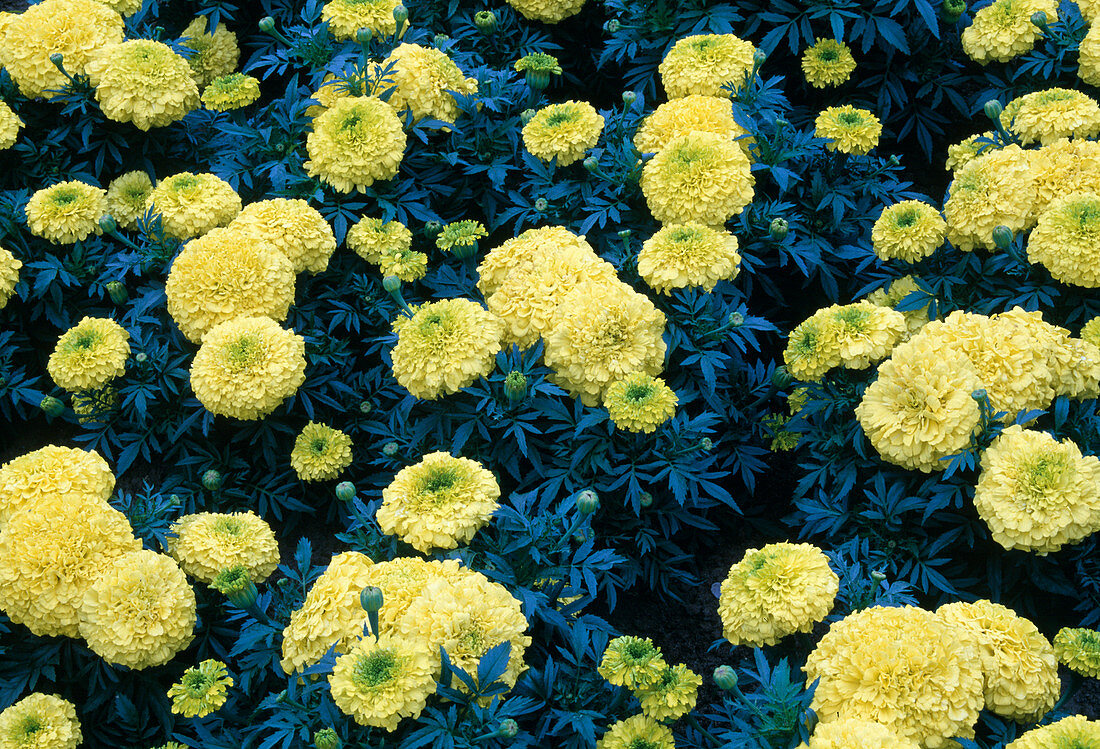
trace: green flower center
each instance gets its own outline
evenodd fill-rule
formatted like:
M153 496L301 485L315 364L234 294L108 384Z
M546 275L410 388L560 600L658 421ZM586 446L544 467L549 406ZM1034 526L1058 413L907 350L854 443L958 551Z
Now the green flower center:
M196 669L185 671L181 679L180 683L190 698L200 698L206 695L215 684L214 679L203 671Z
M212 587L224 594L232 593L244 590L247 586L250 578L247 568L243 565L236 565L236 566L224 569L219 572L211 584Z
M55 191L50 196L51 202L58 206L64 207L72 204L78 201L81 197L81 193L77 190L71 187L66 187Z
M423 491L433 494L439 494L454 487L458 482L458 477L456 473L453 469L444 467L438 467L433 469L422 478L420 484Z
M823 62L834 62L838 60L840 56L838 50L832 47L826 47L819 50L818 55L819 60Z
M623 649L623 654L627 659L636 661L647 657L653 654L654 650L653 646L645 641L634 640L627 643Z
M900 228L908 228L916 224L920 216L919 212L916 208L910 207L897 213L895 220L896 226Z
M710 37L702 37L704 38L694 39L688 44L690 49L697 54L704 55L719 46L719 41Z
M646 401L653 395L654 389L652 385L647 383L633 383L628 385L625 391L624 396L627 401L634 403L640 403Z
M864 123L863 115L857 112L843 112L838 115L837 120L840 124L850 127L855 127Z
M638 737L631 740L629 744L627 744L627 749L661 749L658 744L647 739Z
M258 335L252 334L245 334L236 340L229 343L225 349L227 359L231 366L240 369L251 367L260 359L263 351L262 341Z
M351 678L354 684L360 688L371 689L383 684L392 680L399 670L399 663L392 650L380 649L359 658L355 664Z
M243 523L238 517L220 517L213 524L213 532L219 535L230 536L236 536L240 535L243 529Z
M1059 452L1052 452L1039 455L1024 461L1020 466L1021 490L1029 499L1039 499L1043 498L1060 484L1063 477L1074 474L1074 467L1069 455Z
M835 320L847 328L862 332L866 329L869 320L871 316L871 311L860 307L850 307L841 310L835 314Z
M1094 231L1100 228L1100 203L1094 200L1083 200L1085 201L1076 202L1068 206L1068 213L1072 221L1077 224L1081 231Z
M685 226L681 226L672 230L669 234L669 241L682 244L693 243L702 239L702 232L695 228Z
M94 331L88 330L77 331L72 338L70 344L73 349L85 351L92 349L98 343L101 338L99 334Z
M31 743L35 738L37 734L45 728L43 721L38 716L28 715L23 717L20 723L18 724L14 733L18 743Z
M460 639L461 647L463 651L470 653L478 654L482 653L486 650L485 643L486 639L480 629L474 628L464 632Z
M328 449L328 441L323 437L315 437L310 443L309 447L311 452L317 455L323 454Z
M573 122L578 120L577 113L571 110L563 110L559 109L549 114L546 119L547 126L552 127L556 127L563 124Z

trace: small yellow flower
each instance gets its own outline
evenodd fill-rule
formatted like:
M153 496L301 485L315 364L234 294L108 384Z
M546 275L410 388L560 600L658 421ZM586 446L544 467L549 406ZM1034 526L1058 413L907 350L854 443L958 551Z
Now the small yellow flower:
M310 422L303 429L296 439L290 458L291 465L303 481L317 481L335 478L352 463L352 439L342 431L320 423Z
M310 158L303 165L309 175L318 178L339 192L349 193L355 190L362 192L376 181L386 181L395 177L404 154L407 140L400 121L393 108L378 98L361 96L341 98L317 117L307 138L307 151Z
M109 184L106 196L109 213L119 226L126 229L135 229L139 218L145 214L147 201L153 190L152 180L144 171L131 171L120 176Z
M676 719L694 709L697 701L697 692L702 683L702 678L681 663L663 670L657 682L639 689L635 693L645 715L659 721L665 722Z
M167 694L172 701L171 711L189 718L204 717L214 712L224 705L227 699L226 689L234 684L233 678L228 675L226 664L213 658L202 661L197 667L188 668L177 683L172 685Z
M254 77L239 73L235 73L216 78L206 87L201 96L201 101L206 108L215 111L224 112L242 108L259 100L260 94L259 81Z
M867 110L856 108L850 104L838 107L830 107L821 112L815 121L815 136L830 139L827 144L828 149L856 155L865 155L877 145L882 131L881 123L875 115Z
M659 648L650 639L631 636L621 636L609 642L598 668L598 673L614 685L636 690L657 685L668 667Z
M818 38L815 43L804 51L801 61L801 66L807 81L814 87L821 89L832 86L838 86L848 80L856 65L851 49L844 43L836 40Z
M1084 676L1092 678L1100 678L1100 632L1091 629L1066 627L1059 630L1053 641L1054 650L1059 661L1073 671Z
M549 161L556 158L558 166L566 166L582 159L586 151L596 145L604 126L604 119L588 102L568 101L563 103L550 105L542 109L523 127L522 133L525 149L541 161Z
M377 264L381 262L384 254L406 252L411 249L412 233L405 225L397 221L385 221L380 218L364 217L347 232L346 239L347 246L368 262Z
M44 238L55 244L70 244L84 239L93 234L102 234L99 222L108 212L106 192L100 188L78 181L67 181L34 192L26 206L26 215L31 233Z
M932 254L943 244L946 230L946 222L934 207L918 200L905 200L883 209L872 230L872 243L876 255L883 260L898 259L910 263L914 263Z
M446 224L436 239L436 245L440 250L451 251L458 247L469 247L477 245L479 238L487 237L488 233L483 224L474 220L464 220Z
M753 70L755 48L752 44L731 34L690 35L677 41L659 65L659 71L663 85L670 99L680 98L692 94L711 96L729 96L724 86L741 87Z
M616 426L627 431L651 433L674 416L679 397L659 378L638 372L611 383L606 389L603 396L603 402Z
M597 743L596 749L675 749L674 737L671 730L650 716L643 714L615 722Z
M75 326L64 333L59 339L48 361L47 369L58 386L73 392L100 389L113 379L123 374L130 351L128 332L114 321L106 318L85 317Z

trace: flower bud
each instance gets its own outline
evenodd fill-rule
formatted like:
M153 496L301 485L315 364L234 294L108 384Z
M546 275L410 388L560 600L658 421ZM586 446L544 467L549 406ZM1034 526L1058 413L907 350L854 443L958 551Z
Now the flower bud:
M599 168L599 164L597 159L592 156L588 156L582 162L585 169L591 173L595 174Z
M642 508L648 508L652 506L654 502L654 499L651 493L647 491L642 491L639 498L639 503Z
M753 60L754 66L758 68L763 65L767 58L767 54L758 48L753 55Z
M118 305L124 304L128 298L128 293L125 285L118 281L110 281L105 286L109 296L114 303Z
M984 389L978 389L972 392L971 397L976 400L981 401L987 399L988 395L987 391Z
M62 401L55 397L47 395L41 399L39 406L48 416L55 417L61 415L65 410L65 406Z
M882 582L886 579L886 575L880 571L876 570L870 573L870 576L875 583L877 584Z
M258 594L255 583L250 579L248 569L241 564L221 570L215 577L210 586L224 595L236 607L242 609L250 609L255 606Z
M518 723L513 719L508 718L501 721L498 731L498 735L504 738L514 738L518 735L519 729Z
M999 122L1000 115L1003 111L1003 106L999 100L995 99L991 99L986 102L984 106L984 112L989 119L995 122Z
M341 481L335 488L335 493L338 500L342 502L350 502L356 495L356 489L353 483L349 481Z
M629 229L623 229L618 232L618 236L625 241L630 239L632 235L632 231Z
M705 451L709 451L713 447L713 443L711 439L707 437L705 437L700 440L700 448Z
M272 34L275 27L275 22L273 18L269 16L264 16L258 23L258 27L260 31L266 34Z
M498 27L497 19L495 15L492 11L485 10L474 13L474 25L480 32L487 35L495 32Z
M392 294L401 290L401 279L394 275L388 275L383 278L383 287L386 292Z
M223 482L223 477L221 473L216 470L210 469L205 472L202 477L202 483L205 488L211 491L219 489Z
M174 493L169 495L168 502L169 506L173 507L177 507L181 506L182 502L182 498L177 494Z
M789 227L788 222L782 218L776 218L772 220L769 229L769 234L772 240L777 241L782 241L788 235Z
M138 352L135 356L135 361L140 364L145 362L148 360L148 356L143 352Z
M549 206L548 201L544 198L539 198L534 201L534 207L536 211L541 212L545 212Z
M793 378L785 366L779 365L773 372L771 379L772 384L779 389L785 389L793 383Z
M364 414L368 414L372 411L373 407L372 402L368 400L364 400L360 402L359 408L360 412Z
M965 0L943 0L941 8L944 19L949 23L955 23L966 10L967 6Z
M623 102L627 107L631 107L637 99L637 94L633 91L623 91L622 98Z
M537 91L545 90L549 85L551 78L551 72L544 70L529 69L525 71L525 81L530 88Z
M616 19L610 19L603 25L606 31L611 34L615 34L620 30L621 26L621 22Z
M313 740L316 749L341 749L342 743L337 733L331 728L326 728L315 732Z
M383 454L387 457L392 457L397 454L399 447L398 443L393 441L389 441L383 445L382 450Z
M713 670L713 679L717 687L725 691L731 691L738 687L738 677L736 671L731 667L727 665L720 665Z
M1045 31L1048 25L1048 21L1046 13L1041 11L1038 11L1031 15L1031 23L1040 29Z
M576 502L577 509L582 513L586 515L591 514L598 510L600 506L599 497L592 489L587 489L582 491L577 495Z
M115 232L117 228L117 222L111 215L105 215L99 219L99 225L102 231L109 234Z
M356 40L362 47L370 44L373 35L371 29L367 28L360 28L356 33Z
M992 230L992 238L997 248L1001 250L1007 250L1011 244L1013 239L1013 233L1007 226L999 225Z
M52 64L60 70L64 72L64 66L63 68L64 60L62 53L52 53L49 57Z
M731 327L739 327L746 321L742 313L734 311L736 312L731 312L728 316L728 322Z
M408 19L408 9L403 5L397 5L393 11L393 16L398 25L404 24Z
M365 586L360 593L360 602L363 609L368 613L379 611L383 605L383 591L379 588L375 586Z
M587 541L587 535L583 532L579 531L572 534L572 541L579 546Z
M521 122L525 125L529 123L537 114L536 110L528 108L524 110L520 115Z
M513 403L517 403L521 401L525 398L527 391L527 378L522 372L516 371L510 371L505 379L504 388L505 394L508 400Z
M443 228L443 224L435 220L430 220L425 225L425 234L430 238L434 238L442 232Z

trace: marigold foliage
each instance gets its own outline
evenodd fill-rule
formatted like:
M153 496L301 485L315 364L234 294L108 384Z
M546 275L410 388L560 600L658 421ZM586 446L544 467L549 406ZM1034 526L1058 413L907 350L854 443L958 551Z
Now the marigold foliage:
M60 336L47 364L48 372L58 386L73 392L100 389L113 379L123 374L130 351L128 332L112 319L84 317L79 323Z
M960 250L970 251L978 247L993 250L996 246L992 237L993 229L1002 224L1014 232L1030 227L1037 189L1027 153L1014 144L976 157L958 169L949 189L949 196L943 211L947 226L947 239Z
M654 686L659 683L668 666L659 647L655 646L651 639L632 636L620 636L609 642L598 667L598 673L614 685L626 687L634 691Z
M220 708L227 700L226 689L234 685L234 680L228 674L226 664L215 659L205 659L196 667L188 668L177 682L169 688L167 695L172 702L171 711L188 718L205 717Z
M309 422L297 436L290 457L290 463L299 477L305 481L318 481L336 478L352 461L352 439L342 431L321 423Z
M364 28L379 36L386 36L396 33L396 21L393 14L394 9L401 4L399 0L330 0L322 7L321 20L328 22L330 32L337 41L354 40L359 29Z
M308 204L305 200L276 198L249 203L231 223L229 228L255 241L273 246L289 259L296 274L306 270L314 274L325 270L337 245L332 229L319 211Z
M106 192L100 188L78 181L66 181L38 190L30 198L25 209L29 228L32 234L46 239L54 244L70 244L84 239L93 234L99 235L102 231L99 222L108 212Z
M377 264L381 262L384 255L407 251L411 250L412 233L405 225L397 221L385 221L380 218L364 217L348 230L345 241L348 247L365 260Z
M6 102L0 101L0 150L5 150L14 145L18 137L19 130L25 124L21 118L14 112Z
M34 692L0 712L0 749L76 749L84 740L74 704L58 696Z
M731 217L738 214L752 201L755 181L749 160L742 148L723 136L712 133L694 131L673 139L644 166L640 183L648 205L655 218L663 223L683 224L693 222L714 226L723 224Z
M540 160L549 161L557 158L557 166L566 166L582 159L586 151L596 145L604 126L604 118L587 102L567 101L559 104L552 104L540 110L522 129L524 145L528 152Z
M1073 715L1050 724L1034 728L1026 732L1016 740L1006 745L1005 749L1059 749L1073 747L1091 747L1100 742L1100 722L1088 720L1084 715Z
M706 96L693 94L661 104L641 122L633 140L635 148L641 153L655 153L661 151L671 140L694 131L713 133L738 142L739 146L751 157L749 149L753 139L745 137L748 132L734 120L730 100L720 96Z
M206 16L196 16L181 33L180 45L194 51L193 55L187 59L194 81L201 90L217 78L231 74L236 70L240 52L238 47L235 33L227 29L221 22L213 33L208 33L208 22Z
M848 80L857 66L851 50L847 45L834 39L817 38L814 44L806 49L801 58L801 66L806 79L814 88L822 89L841 85Z
M872 230L872 243L876 255L883 260L897 259L910 263L915 263L935 252L944 242L946 223L936 208L918 200L904 200L883 209Z
M877 117L869 111L849 105L834 107L828 107L819 114L815 121L815 136L830 139L826 145L828 149L848 154L864 155L877 146L882 130L881 124Z
M105 117L118 122L130 122L143 131L156 127L163 127L180 119L199 106L199 93L187 61L163 43L146 39L136 39L105 47L91 55L85 68L91 83L96 89L96 96Z
M148 199L153 190L153 184L148 174L142 171L132 171L124 174L111 181L106 192L106 197L108 212L120 227L127 229L136 229L139 218L145 214Z
M381 65L381 69L390 71L380 84L377 93L394 88L387 103L399 112L409 111L414 121L428 118L453 124L458 114L458 105L451 91L466 95L478 94L478 81L473 78L467 78L449 56L440 50L402 42Z
M1028 239L1027 250L1029 262L1043 264L1054 278L1064 283L1089 288L1100 287L1100 195L1090 192L1071 194L1055 200L1040 216Z
M1020 137L1024 146L1039 142L1045 146L1063 137L1093 138L1100 133L1100 104L1082 92L1056 87L1026 94L1011 102L1014 113L1009 128Z
M855 747L876 747L876 749L920 749L920 745L915 741L900 736L888 727L876 722L854 718L839 718L831 722L818 724L808 742L800 745L797 749L851 749Z
M1034 13L1043 13L1050 24L1058 19L1057 9L1058 3L1054 0L996 0L991 4L980 9L974 14L973 21L961 34L963 51L975 61L985 65L991 61L1004 62L1031 51L1035 42L1042 34L1042 30L1030 21Z
M596 745L596 749L675 749L674 738L671 729L644 713L613 723Z
M1095 678L1100 677L1100 633L1093 629L1064 627L1057 632L1053 641L1053 648L1058 661L1071 670L1086 677Z
M186 573L197 580L209 584L223 569L243 565L253 583L262 583L274 572L280 561L279 547L272 529L266 521L251 511L233 513L215 513L205 512L182 516L173 523L166 544L168 552Z
M22 509L35 505L40 499L53 496L87 496L101 501L104 508L114 489L115 478L108 464L97 452L55 445L47 446L14 458L0 466L0 527Z
M227 226L240 212L242 207L241 198L228 183L213 174L182 172L160 181L149 195L146 207L161 215L162 229L169 236L183 241L202 236L214 228Z
M505 0L509 5L520 13L524 18L549 24L555 24L566 18L574 15L580 11L586 0Z
M651 433L674 416L679 399L675 393L662 379L638 372L612 382L606 389L603 395L603 403L616 427L633 432Z
M251 76L239 73L234 73L216 78L206 87L201 96L202 104L208 109L219 112L224 112L239 109L255 102L260 96L259 81Z
M916 278L910 274L894 280L886 287L878 289L867 296L866 300L877 305L897 309L898 305L912 293L921 291ZM929 312L931 301L923 307L916 309L903 311L899 310L905 319L907 331L904 337L906 340L916 334L930 321Z
M391 106L379 99L372 97L348 97L340 99L314 119L311 131L307 137L308 160L303 165L307 172L339 192L349 193L355 190L363 191L376 181L392 179L396 175L404 154L406 139L401 123Z
M384 634L378 638L367 636L359 639L347 653L338 657L329 679L333 700L341 711L353 717L359 724L378 727L393 732L404 717L418 717L426 705L427 697L435 692L434 658L425 641L418 638Z
M674 99L694 94L709 96L729 96L723 87L728 85L737 88L744 84L753 70L755 47L749 42L730 34L709 34L689 36L676 42L658 66L662 83L669 98Z
M737 251L738 245L737 238L728 232L692 222L685 224L668 224L644 242L638 257L638 272L650 287L662 294L670 294L674 288L701 287L709 293L720 280L732 280L737 275L741 258Z

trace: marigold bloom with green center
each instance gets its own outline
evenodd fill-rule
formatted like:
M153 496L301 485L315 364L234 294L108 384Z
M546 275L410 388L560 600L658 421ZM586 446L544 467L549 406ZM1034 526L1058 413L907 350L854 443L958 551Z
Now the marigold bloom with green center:
M230 225L233 230L254 240L272 245L288 258L296 273L306 271L315 274L326 269L337 244L331 227L318 210L309 205L305 200L275 198L247 204Z
M632 691L657 685L668 666L659 647L655 646L651 639L632 636L620 636L610 641L601 659L597 672L613 685L626 687Z
M365 260L376 264L380 263L384 254L411 250L412 233L405 225L395 220L387 222L380 218L364 217L346 232L346 245Z
M863 369L886 357L907 332L904 315L890 308L877 306L867 300L845 305L833 305L818 312L829 317L833 325L832 339L838 348L842 366L851 369Z
M1080 332L1080 338L1096 346L1100 346L1100 315L1089 320L1082 328Z
M378 98L359 96L342 98L314 119L307 141L308 160L303 165L309 175L318 178L339 192L363 191L375 182L392 179L396 175L404 154L407 140L400 121L392 107Z
M641 122L633 141L635 148L642 153L656 153L666 147L673 139L695 131L710 132L735 141L751 158L750 147L753 141L745 136L748 132L734 120L730 100L723 97L697 95L693 94L661 104Z
M514 63L514 69L518 72L529 72L544 73L548 75L561 75L563 71L556 57L543 53L532 53L522 57Z
M1014 144L976 157L957 170L949 189L949 196L944 205L943 214L948 227L947 239L960 250L967 251L980 247L990 250L997 249L991 233L998 226L1003 225L1015 233L1029 227L1033 221L1032 211L1037 198L1037 186L1028 153Z
M897 259L910 263L914 263L932 254L943 244L946 230L946 222L934 207L918 200L904 200L883 209L872 230L872 243L876 255L883 260Z
M242 204L240 197L227 182L212 174L183 172L167 178L158 183L149 196L146 207L159 214L163 230L168 236L181 240L187 240L202 236L213 229L227 225L241 212Z
M427 272L428 258L426 254L415 250L393 249L388 249L382 252L378 262L379 269L383 276L394 276L404 282L411 282L424 277Z
M709 96L729 96L724 86L740 87L745 83L753 69L755 48L752 44L731 34L691 35L677 41L665 56L659 66L661 80L670 100L694 94Z
M119 226L126 229L136 229L138 220L145 214L148 199L153 190L153 182L144 171L132 171L119 176L109 184L106 194L107 205L109 213Z
M629 431L651 433L674 416L678 398L662 379L643 373L635 373L611 383L606 389L603 395L603 403L616 427Z
M103 114L109 119L122 123L131 122L143 132L155 127L163 127L181 119L199 106L199 93L187 61L164 43L145 39L135 39L102 48L91 55L86 70Z
M1053 723L1031 729L1015 740L1006 745L1005 749L1089 749L1100 744L1100 721L1088 720L1084 715L1074 715L1062 719Z
M76 749L81 744L83 737L74 704L58 696L35 692L7 707L0 714L0 746L4 749Z
M1056 200L1039 216L1038 223L1028 238L1027 251L1029 262L1041 264L1049 270L1053 278L1067 284L1089 288L1100 287L1100 195L1090 192L1078 192Z
M53 445L47 446L14 458L0 466L0 527L21 510L36 503L40 498L48 496L77 496L88 495L103 502L100 506L105 507L115 485L115 478L108 464L97 452Z
M828 107L819 114L815 121L815 136L829 139L827 149L855 155L864 155L877 146L882 130L881 123L875 115L867 110L856 108L850 104L837 107Z
M596 749L675 749L674 738L671 729L649 716L641 714L613 723L596 745Z
M574 15L580 11L586 0L506 0L510 6L519 12L524 18L550 24L555 24L566 18Z
M656 683L639 689L635 693L645 715L658 721L665 722L676 719L690 712L696 706L698 689L702 684L702 678L681 663L664 669Z
M522 133L525 149L534 156L543 161L557 160L557 166L566 166L583 158L586 151L596 145L605 123L604 119L588 102L568 101L563 103L550 105L542 109L523 127Z
M1082 92L1063 88L1052 88L1026 94L1013 101L1014 114L1009 125L1010 130L1020 136L1022 144L1026 146L1038 142L1046 146L1063 137L1084 138L1094 138L1100 131L1100 103Z
M376 94L394 88L387 103L398 112L409 111L414 121L429 118L453 125L458 113L458 105L452 92L468 96L478 93L478 79L467 78L450 57L440 50L407 43L398 45L377 69L382 70L389 69L389 74L379 84Z
M673 139L644 166L640 182L648 207L659 222L684 224L694 222L712 226L722 225L731 217L738 214L752 201L755 181L751 171L751 164L743 149L726 137L714 133L694 131Z
M19 270L23 265L21 261L13 255L10 251L0 247L0 311L4 308L12 297L19 280Z
M106 192L100 188L78 181L68 181L38 190L30 198L25 208L29 228L32 234L46 239L54 244L70 244L84 239L93 234L102 234L99 222L108 212Z
M75 326L67 331L59 338L47 365L48 372L58 386L73 392L100 389L113 379L123 374L130 351L128 332L112 319L85 317Z
M181 677L168 691L167 696L172 700L171 711L189 718L204 717L214 712L224 705L227 699L227 688L234 685L234 679L228 675L226 664L213 658L202 661L197 667L188 668Z
M192 76L200 90L219 77L229 75L235 71L240 53L235 33L228 30L224 23L220 23L212 34L208 32L208 21L206 16L196 16L182 32L179 42L180 46L193 50L194 54L187 58L192 72Z
M392 324L399 340L391 352L393 374L398 382L417 398L432 400L467 387L494 369L505 325L498 317L469 299L454 298L425 303L415 307L412 317L399 316Z
M879 723L855 718L839 718L831 722L818 724L808 742L800 745L797 749L853 749L857 747L874 747L878 749L920 749L920 745L915 741L900 736L892 730Z
M1053 645L1058 661L1074 672L1090 678L1100 678L1100 631L1084 628L1072 628L1064 627L1058 631L1053 641Z
M401 4L401 0L329 0L322 8L321 19L328 22L330 32L337 41L354 40L359 29L365 28L377 36L386 36L396 33L396 22L393 12L396 7Z
M219 112L224 112L242 108L257 101L260 96L259 80L254 77L240 73L232 74L215 78L204 90L201 96L202 103L208 109Z
M945 164L945 168L950 171L957 170L973 159L998 147L993 141L994 135L991 131L970 136L959 143L948 146L948 157Z
M801 66L806 79L813 87L821 89L832 86L838 86L848 80L857 66L850 48L845 43L832 39L817 38L815 43L804 51L801 60Z
M11 147L17 140L19 131L24 124L23 120L14 112L6 102L0 101L0 150L5 150Z
M1030 51L1044 32L1030 20L1035 13L1043 13L1050 24L1058 20L1058 0L995 0L992 4L979 9L974 15L972 23L962 32L961 39L963 50L973 60L983 65L992 61L1005 62Z
M291 465L303 481L318 481L336 478L352 461L352 439L343 432L321 423L309 422L297 436L290 458Z
M489 522L498 505L500 489L492 473L475 461L453 456L445 452L434 452L424 456L419 463L402 469L383 491L383 502L377 512L377 520L384 533L396 535L422 552L429 553L437 549L452 549L469 542L478 530Z
M436 239L436 247L445 251L450 251L458 247L465 247L476 246L479 238L487 237L488 233L484 225L475 220L463 220L446 224Z
M700 287L710 293L719 280L732 280L738 273L740 261L737 238L727 231L715 229L699 223L692 222L685 224L668 224L644 242L638 257L638 272L649 286L660 293L669 294L675 288Z
M587 256L595 263L600 260L595 251L583 236L579 236L561 226L548 226L524 231L519 236L507 240L486 254L478 266L478 288L487 300L499 289L512 271L534 265L538 258L547 255L558 255L571 250L575 256Z
M304 339L290 330L285 330L268 317L240 317L216 325L207 332L191 366L191 385L200 402L212 413L242 420L261 419L275 410L282 401L294 394L305 379Z
M393 732L403 718L419 716L426 704L427 697L434 693L436 686L433 674L433 659L423 641L383 633L377 640L373 637L363 637L347 653L338 657L329 679L333 700L341 711L353 717L358 724L378 727Z
M272 529L269 524L252 511L240 513L212 513L206 512L182 516L172 524L166 543L168 553L176 560L187 574L204 583L211 583L221 570L238 565L245 567L253 583L262 583L274 572L280 561L279 548Z
M783 354L784 362L791 375L800 380L810 382L817 382L831 369L841 364L840 347L837 337L838 326L832 315L820 309L818 312L795 327L788 335L788 342Z

